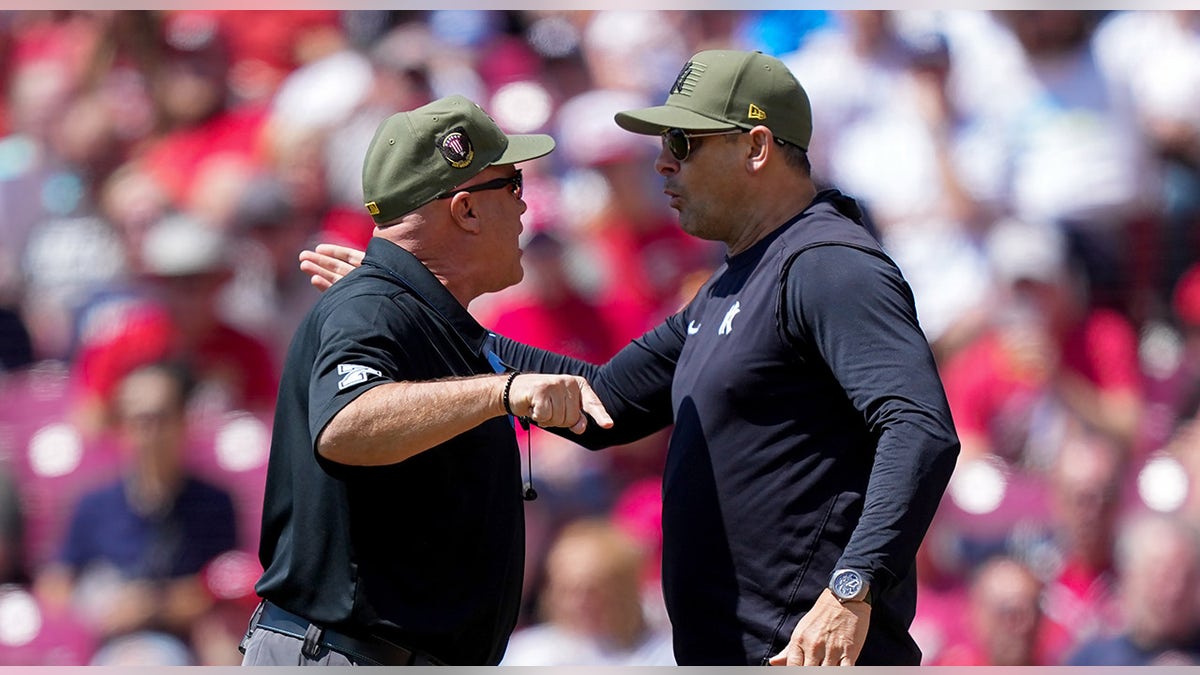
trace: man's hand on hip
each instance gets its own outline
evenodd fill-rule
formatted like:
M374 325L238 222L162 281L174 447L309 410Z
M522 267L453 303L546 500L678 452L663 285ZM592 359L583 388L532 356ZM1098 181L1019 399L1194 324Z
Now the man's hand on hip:
M867 602L853 601L843 604L836 599L830 590L826 589L818 598L813 608L801 618L793 632L787 647L769 660L769 665L854 665L860 653L868 631L871 607Z

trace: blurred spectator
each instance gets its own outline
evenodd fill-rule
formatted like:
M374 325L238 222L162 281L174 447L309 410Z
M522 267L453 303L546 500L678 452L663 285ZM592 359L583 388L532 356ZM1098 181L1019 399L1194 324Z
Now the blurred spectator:
M16 35L8 93L12 116L11 134L0 142L0 210L5 214L0 229L0 258L19 265L25 280L19 308L29 330L35 359L70 357L70 316L91 286L107 283L119 276L125 257L111 227L95 216L102 183L120 163L131 140L122 136L124 120L108 91L93 72L118 23L105 12L25 12L12 17Z
M230 155L252 161L261 161L259 146L267 109L261 104L239 104L231 100L229 88L229 54L227 40L216 17L204 13L178 12L163 16L159 37L160 60L148 75L151 95L157 106L159 124L158 135L148 139L137 151L136 157L160 183L176 209L191 208L196 177L204 175L208 162L225 162Z
M376 82L376 72L367 56L354 49L344 48L300 68L288 75L271 103L263 140L266 163L287 186L299 211L316 213L328 207L330 198L325 163L328 158L328 135L341 126L373 96L372 89ZM365 153L365 144L360 149Z
M995 122L1005 170L1000 197L1020 220L1049 223L1063 230L1090 283L1093 304L1130 311L1140 320L1146 281L1146 236L1154 228L1158 175L1125 97L1101 69L1091 40L1102 12L1075 10L992 11L983 15L992 22L959 41L962 48L976 51L975 58L963 59L960 81L972 81L975 113Z
M141 287L99 297L81 318L83 343L74 368L83 397L80 404L84 421L94 427L103 420L113 387L133 366L172 357L187 362L198 379L197 407L207 410L269 410L274 404L277 385L277 357L262 341L232 327L222 316L219 302L224 286L232 277L227 238L210 225L185 214L171 214L155 224L144 240L142 259L145 271Z
M1094 42L1098 61L1107 76L1122 89L1150 149L1162 164L1162 187L1163 229L1154 235L1148 263L1154 267L1156 300L1163 305L1170 290L1186 267L1200 255L1200 84L1200 13L1190 10L1120 11L1109 14L1098 27Z
M0 249L21 257L35 225L47 219L76 215L82 193L81 186L69 174L70 167L53 152L63 116L69 108L86 61L88 48L95 38L90 20L86 13L25 12L12 15L11 35L12 41L5 93L9 132L0 142L0 212L5 214L0 227Z
M116 114L102 92L90 92L77 95L66 105L49 147L52 153L62 164L62 173L53 179L71 186L76 193L75 197L81 209L93 209L98 199L98 188L120 164L125 155L126 149L120 136Z
M338 10L263 10L249 11L230 9L226 10L189 10L214 15L228 43L230 92L240 101L260 101L274 95L284 77L300 66L326 56L342 46L344 39Z
M1013 553L1028 563L1045 585L1042 606L1051 641L1043 644L1043 656L1055 663L1070 649L1084 641L1110 632L1118 626L1120 614L1114 565L1114 542L1117 531L1117 519L1122 514L1124 477L1130 464L1123 452L1110 440L1095 434L1076 432L1064 440L1049 474L1050 510L1048 521L1018 524L1009 543Z
M1054 228L1009 221L995 225L987 243L990 262L999 285L997 299L991 306L993 324L943 365L943 379L962 445L962 459L995 455L1018 467L1038 472L1048 466L1068 427L1081 424L1107 436L1125 451L1131 450L1141 417L1142 397L1136 334L1130 322L1116 311L1090 306L1081 280L1070 265L1064 236Z
M813 150L809 153L814 178L820 186L832 184L835 175L834 162L839 157L843 134L855 124L881 110L891 110L896 89L909 65L909 52L896 23L897 12L880 10L838 10L832 12L828 22L812 31L796 51L780 57L801 83L811 100L821 102L813 111Z
M231 238L237 240L239 264L230 285L220 299L219 308L230 323L269 344L273 359L286 352L295 328L316 299L306 275L296 265L298 253L308 245L317 228L317 217L314 213L300 209L285 183L270 172L249 176L234 199L227 228Z
M153 363L124 376L114 392L117 434L125 455L122 475L114 482L82 496L77 503L59 558L38 573L38 593L54 606L73 606L103 637L110 638L144 630L165 631L185 640L190 624L212 604L197 575L208 561L236 546L236 520L230 495L190 475L184 466L187 434L186 411L191 385L190 375L179 367Z
M1123 631L1116 635L1098 637L1084 644L1067 659L1066 666L1200 665L1200 614L1195 587L1200 580L1200 547L1195 530L1178 519L1161 515L1144 515L1123 526L1118 545L1117 561L1124 622Z
M95 291L125 282L129 256L118 233L103 218L90 215L55 218L41 222L31 235L21 261L24 278L24 295L21 310L31 335L35 358L68 360L75 357L75 339L73 319Z
M1113 442L1098 435L1081 434L1064 443L1051 477L1051 515L1056 528L1057 555L1045 602L1046 613L1050 619L1069 631L1074 642L1111 628L1119 612L1115 590L1114 549L1118 517L1122 513L1124 478L1132 462Z
M987 561L976 570L970 585L968 618L970 633L968 640L945 650L935 665L950 666L1026 666L1051 665L1042 652L1042 612L1040 606L1041 581L1025 566L1013 558L997 557Z
M631 91L643 95L660 91L671 83L677 74L679 64L687 58L692 45L687 44L685 31L681 27L686 18L681 12L646 10L601 10L590 13L583 28L580 49L594 88Z
M675 665L669 632L652 628L642 612L641 581L645 557L631 537L604 520L582 520L567 526L557 538L547 557L547 572L541 605L545 622L516 632L511 639L502 665Z

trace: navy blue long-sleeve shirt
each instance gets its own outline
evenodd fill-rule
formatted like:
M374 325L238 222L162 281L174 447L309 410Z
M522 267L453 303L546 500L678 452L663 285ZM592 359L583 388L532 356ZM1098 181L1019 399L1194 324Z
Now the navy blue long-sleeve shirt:
M663 587L673 630L679 664L761 664L785 645L794 626L825 588L833 570L847 566L861 570L872 580L872 622L858 664L919 664L920 652L907 632L916 608L913 560L953 470L959 445L930 349L918 322L911 292L900 271L866 231L854 201L828 190L802 213L751 248L728 259L685 309L633 342L601 367L501 339L500 355L513 366L524 371L573 373L586 377L616 421L611 431L592 426L577 441L592 448L627 442L674 423L663 480Z

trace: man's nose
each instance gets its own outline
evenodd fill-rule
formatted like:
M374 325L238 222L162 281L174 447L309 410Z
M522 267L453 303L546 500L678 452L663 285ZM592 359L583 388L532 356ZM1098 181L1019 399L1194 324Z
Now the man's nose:
M665 176L669 174L677 173L679 169L679 163L664 145L660 149L654 165L656 172Z

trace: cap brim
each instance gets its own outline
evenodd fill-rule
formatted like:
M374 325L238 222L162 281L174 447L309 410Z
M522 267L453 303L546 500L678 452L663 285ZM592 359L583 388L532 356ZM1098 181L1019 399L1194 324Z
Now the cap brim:
M735 128L736 124L711 118L677 106L662 105L660 106L620 112L615 115L615 121L621 127L637 134L657 135L670 128L678 128L691 131L715 131Z
M508 136L509 143L505 151L491 165L514 164L538 158L548 154L555 149L555 141L549 135L539 134Z

